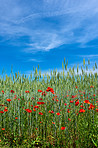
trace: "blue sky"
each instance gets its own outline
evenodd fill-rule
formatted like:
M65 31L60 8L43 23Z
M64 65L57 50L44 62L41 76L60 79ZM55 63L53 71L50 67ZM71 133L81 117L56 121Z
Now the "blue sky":
M6 74L10 75L11 69L11 65L13 65L13 72L18 72L18 69L21 74L29 74L33 70L33 66L36 67L39 65L42 72L43 73L57 68L58 71L61 71L62 67L62 62L64 59L68 60L68 67L72 67L78 64L81 66L83 62L83 58L85 58L86 62L89 58L92 66L96 62L98 65L98 0L57 0L23 0L25 1L17 0L0 0L0 75L2 74L2 70L4 67Z

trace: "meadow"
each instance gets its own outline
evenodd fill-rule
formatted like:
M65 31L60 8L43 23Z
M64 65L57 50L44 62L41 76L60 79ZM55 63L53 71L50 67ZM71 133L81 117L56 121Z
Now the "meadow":
M75 67L68 69L67 70L68 62L62 61L62 72L57 72L57 70L51 71L51 75L45 74L41 75L41 71L38 65L38 68L34 68L34 77L31 73L28 77L24 74L21 76L19 72L14 74L12 70L10 76L4 76L7 78L1 77L0 80L0 148L8 148L12 147L17 148L54 148L52 147L61 148L98 148L98 135L97 137L98 129L98 95L98 77L97 72L93 73L92 72L88 73L90 62L88 59L88 64L85 64L85 60L83 60L83 65L81 68L82 74L79 73L79 64L77 67L77 75L75 72ZM95 63L93 70L97 69L97 64Z

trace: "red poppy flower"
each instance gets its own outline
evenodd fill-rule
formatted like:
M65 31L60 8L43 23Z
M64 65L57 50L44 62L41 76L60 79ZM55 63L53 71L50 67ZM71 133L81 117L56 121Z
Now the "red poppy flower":
M67 104L68 103L63 104L66 106Z
M69 109L67 109L67 112L70 113Z
M68 118L69 121L72 121L70 120L72 119Z
M2 104L0 104L0 106L5 106Z
M98 109L95 110L98 112Z
M52 124L55 124L55 122L52 122Z
M7 112L9 110L5 109L4 108L4 112Z
M77 95L74 96L73 94L72 97L73 98L77 97Z
M28 109L24 109L29 113L33 112L31 111L33 110Z
M39 98L39 100L44 100L41 98Z
M33 111L37 111L34 109L33 107Z
M4 93L4 91L2 90L3 95Z
M27 91L24 92L29 93L28 89Z
M53 88L48 87L46 90L47 92L52 91L50 92L54 92Z
M39 108L38 104L37 107L35 104L34 108Z
M90 88L94 88L93 84L92 86L91 84Z
M75 86L75 88L78 88L78 86Z
M79 106L83 108L83 105Z
M58 115L62 115L60 113L56 113Z
M61 127L61 130L63 130L67 127Z
M31 99L35 99L33 96Z
M85 100L84 103L90 104L89 100Z
M36 103L40 105L41 104L46 104L43 102L38 102Z
M82 113L86 111L84 109L80 109L79 112L80 113Z
M5 128L2 128L2 130L5 130Z
M14 91L12 90L9 92L14 93Z
M46 96L48 94L44 92L46 91L42 92L42 94L40 95Z
M79 99L75 104L75 106L78 106L79 104Z
M0 113L5 113L2 111L0 111Z
M10 99L5 99L9 102L12 100Z
M92 96L97 96L95 94Z
M95 108L95 105L91 104L90 105L88 109L90 109L88 110Z
M18 117L15 117L15 119L18 119Z
M71 103L73 103L72 99L70 102Z
M49 113L54 113L53 109L52 111L49 111Z
M43 113L41 112L38 113L41 115L43 115Z
M42 92L43 91L39 89L38 92Z

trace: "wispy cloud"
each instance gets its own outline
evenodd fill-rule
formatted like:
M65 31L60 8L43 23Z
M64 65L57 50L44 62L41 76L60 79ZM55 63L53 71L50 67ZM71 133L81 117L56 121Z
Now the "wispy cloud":
M97 53L96 55L77 55L77 56L85 58L97 58L98 57Z
M29 61L32 62L30 61L37 62L43 62L41 60L35 59L31 59L27 60Z
M98 1L96 0L90 0L92 1L86 0L75 0L77 1L71 0L66 0L68 1L63 0L60 2L59 0L55 1L51 0L44 0L39 2L38 0L34 1L29 1L25 0L24 2L17 0L19 1L13 2L12 0L8 0L6 4L6 0L0 1L1 6L0 9L0 36L3 37L2 42L5 40L8 40L8 43L11 44L16 45L16 41L18 42L20 41L19 39L23 36L28 36L29 40L30 41L25 43L26 47L23 51L27 52L42 51L48 51L54 48L56 48L64 44L66 44L79 43L81 47L86 47L86 44L92 40L97 38L98 36L98 6L97 8ZM24 44L21 40L21 46L23 44Z

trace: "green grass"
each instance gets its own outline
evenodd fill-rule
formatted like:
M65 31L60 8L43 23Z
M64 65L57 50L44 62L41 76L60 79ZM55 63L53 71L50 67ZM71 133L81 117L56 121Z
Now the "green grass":
M51 78L48 74L42 76L44 77L41 80L41 71L37 67L34 71L34 77L30 73L30 77L27 77L23 74L22 76L18 73L13 74L12 70L9 78L6 74L6 79L0 77L0 111L4 111L0 113L0 145L2 148L6 147L14 147L19 148L26 147L31 148L35 147L50 148L54 147L63 148L97 148L98 144L97 134L98 132L97 123L98 91L98 78L97 73L91 74L93 73L87 74L87 69L89 68L85 64L85 60L83 60L83 66L81 76L79 73L75 74L74 67L67 70L67 64L64 59L64 65L62 62L62 67L63 69L61 73L58 73L55 69L51 74ZM51 92L47 90L48 87L52 88ZM93 69L97 69L96 63ZM7 99L12 99L9 103ZM44 102L43 104L39 104L38 102ZM26 109L29 109L30 113L26 111ZM42 90L42 92L38 92L38 90ZM61 127L65 127L64 131ZM78 65L77 67L77 73L78 71ZM45 76L48 78L45 80ZM40 106L37 109L36 106ZM56 114L60 112L60 115ZM80 110L83 111L85 112L80 112ZM67 73L65 76L65 72ZM28 91L27 93L24 91Z

